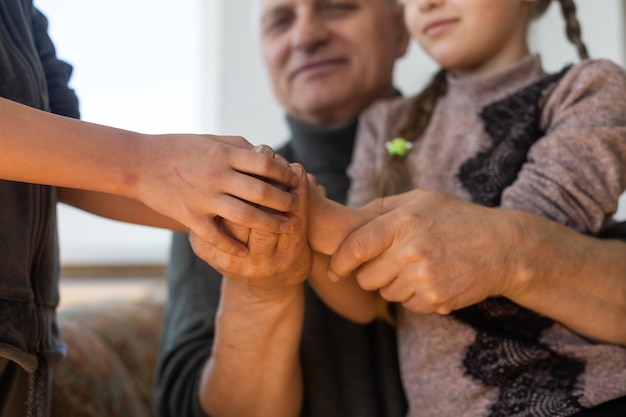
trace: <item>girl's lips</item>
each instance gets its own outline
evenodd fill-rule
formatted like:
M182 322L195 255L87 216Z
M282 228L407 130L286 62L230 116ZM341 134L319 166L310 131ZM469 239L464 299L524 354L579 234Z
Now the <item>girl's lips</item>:
M433 37L438 35L448 29L452 26L458 22L458 19L442 19L427 23L424 27L423 32L426 36Z

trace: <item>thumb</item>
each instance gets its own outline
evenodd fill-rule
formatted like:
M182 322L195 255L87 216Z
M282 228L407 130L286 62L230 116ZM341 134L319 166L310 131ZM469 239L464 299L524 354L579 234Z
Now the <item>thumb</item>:
M377 257L390 247L394 239L394 235L385 220L385 216L380 216L368 223L367 223L354 231L342 242L335 253L331 257L328 267L328 274L331 279L335 281L348 277L363 264Z
M293 170L297 173L299 180L298 185L290 191L297 197L297 204L290 215L293 222L293 217L298 220L293 223L299 228L306 227L308 212L308 203L309 181L308 175L302 165L295 163L290 164L292 170Z

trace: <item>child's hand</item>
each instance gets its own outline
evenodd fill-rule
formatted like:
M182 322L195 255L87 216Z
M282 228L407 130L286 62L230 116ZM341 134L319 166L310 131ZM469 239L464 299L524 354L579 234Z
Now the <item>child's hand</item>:
M220 225L222 230L235 239L247 246L251 228L247 226L234 223L226 219L220 218ZM271 158L280 158L288 164L286 160L279 155L275 154L274 150L270 146L262 144L260 145L254 146L253 151L263 154ZM277 184L277 187L284 189L284 188ZM262 207L260 208L270 211L269 209Z
M262 231L282 234L290 229L290 219L284 213L292 211L296 200L295 196L287 191L298 184L298 177L284 159L271 157L266 151L252 152L253 146L241 137L231 137L191 135L159 135L148 137L147 141L142 143L142 160L137 162L137 172L129 173L127 181L136 181L136 198L157 211L180 222L202 240L226 253L245 257L247 247L228 236L219 226L219 218Z

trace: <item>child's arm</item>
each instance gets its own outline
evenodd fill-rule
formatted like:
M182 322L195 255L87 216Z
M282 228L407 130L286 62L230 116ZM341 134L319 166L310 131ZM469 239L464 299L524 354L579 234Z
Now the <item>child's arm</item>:
M178 222L155 211L139 201L111 194L68 188L58 188L58 201L102 217L129 223L168 229L179 232L189 232L188 228ZM258 145L253 148L254 152L265 154L271 158L275 158L273 150L266 145ZM230 236L243 243L247 241L231 231ZM247 232L249 228L229 223L233 228L237 227ZM287 161L282 158L283 163L288 165Z
M393 323L389 308L389 302L382 298L379 290L390 284L393 280L381 280L369 290L363 289L357 280L354 272L346 279L331 279L328 275L330 256L334 254L339 246L352 232L381 215L396 209L420 195L422 191L418 189L387 197L377 198L361 208L347 207L326 198L323 191L316 187L309 190L308 237L309 243L314 251L314 262L310 280L311 284L321 298L338 313L356 322L365 323L381 318ZM310 188L316 183L314 178L309 178ZM372 285L370 280L367 285Z
M356 208L345 206L325 197L324 190L318 186L314 178L309 175L309 229L308 238L312 249L322 254L333 255L340 245L350 233L381 215L396 209L422 194L422 190L416 189L386 197L377 198L362 207Z
M378 318L383 318L388 319L387 307L387 303L380 295L377 291L366 291L359 286L354 274L346 279L335 281L330 280L327 273L329 256L314 251L313 258L313 267L310 274L309 281L315 291L326 304L336 312L341 315L354 322L364 324L369 323Z
M66 188L59 188L57 192L58 201L99 216L123 222L166 229L179 232L188 232L188 228L176 221L153 210L144 204L136 200L128 198L105 193Z
M326 198L316 185L314 178L309 178L310 187L308 195L309 210L308 217L308 235L309 243L314 251L314 257L313 266L309 280L314 289L327 305L340 314L355 322L362 323L370 322L384 315L386 304L377 291L366 291L359 286L355 276L337 282L331 281L327 273L329 257L351 231L368 222L376 215L372 212L364 209L349 208Z
M220 217L261 230L283 232L289 227L288 220L281 212L290 212L294 203L293 194L274 186L273 183L289 188L295 185L297 177L285 162L251 151L252 145L242 138L205 135L148 135L80 121L47 113L4 99L0 99L0 179L58 186L108 193L138 200L155 211L173 219L194 231L202 238L219 246L228 253L246 253L246 247L230 238L218 228L215 218ZM272 211L260 210L247 202L269 207ZM268 179L271 183L261 180L256 176Z

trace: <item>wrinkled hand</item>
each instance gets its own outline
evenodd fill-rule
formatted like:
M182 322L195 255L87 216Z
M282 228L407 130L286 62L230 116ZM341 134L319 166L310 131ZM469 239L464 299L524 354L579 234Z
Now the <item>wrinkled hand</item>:
M289 229L289 218L282 213L292 211L295 203L295 196L286 190L297 184L297 176L284 159L271 157L262 152L251 152L253 146L243 138L205 135L155 135L148 138L141 153L144 157L138 164L137 174L129 175L128 182L137 182L137 199L159 212L176 220L187 227L200 240L230 255L245 256L248 249L242 244L233 239L219 227L220 219L246 225L259 231L271 233L283 232Z
M251 294L262 299L280 296L282 292L291 290L293 286L300 284L308 277L312 266L312 252L307 243L307 201L308 181L304 170L299 164L292 164L300 174L298 186L290 191L298 198L295 210L285 214L289 219L291 227L286 233L274 233L238 225L228 221L223 222L224 230L238 239L247 243L249 250L247 258L242 258L225 253L205 242L196 234L190 232L190 241L195 253L238 286Z
M389 301L399 302L412 311L423 313L436 312L442 314L477 303L491 296L503 295L509 284L507 277L515 257L515 247L520 235L515 226L514 213L503 210L488 208L434 192L416 190L399 196L376 200L365 207L371 210L379 212L380 216L353 232L342 244L332 258L329 266L331 275L338 279L346 277L355 269L358 285L367 290L379 290L382 297Z

